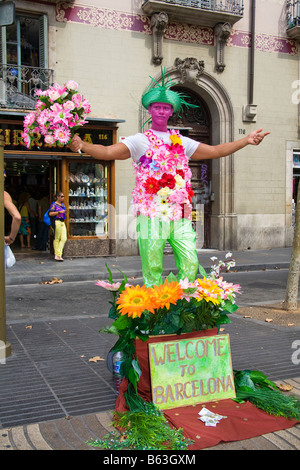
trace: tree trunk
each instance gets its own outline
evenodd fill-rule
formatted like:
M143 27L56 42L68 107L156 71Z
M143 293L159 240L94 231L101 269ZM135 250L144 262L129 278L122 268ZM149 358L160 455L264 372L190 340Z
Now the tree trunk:
M291 261L289 269L289 273L287 282L286 295L284 307L287 311L293 311L297 310L298 296L298 289L300 269L300 188L298 184L298 190L296 207L295 222L294 234Z

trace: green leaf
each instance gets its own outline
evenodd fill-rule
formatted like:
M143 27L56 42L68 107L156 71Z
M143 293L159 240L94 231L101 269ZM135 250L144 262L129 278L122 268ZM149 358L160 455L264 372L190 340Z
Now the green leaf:
M138 361L135 359L133 359L132 362L132 366L138 375L140 377L142 373L142 372L139 365Z
M119 335L119 331L112 325L113 326L108 326L103 328L98 331L102 333L107 333Z
M113 279L111 271L108 267L107 263L105 263L106 268L109 274L109 279L108 277L109 282L113 283Z
M224 311L229 312L227 313L232 313L236 311L237 309L238 311L238 306L236 304L232 304L230 301L225 301L224 306Z
M250 376L251 371L249 370L243 370L245 371L241 371L235 374L235 384L238 389L244 390L244 387L246 387L246 389L255 390L255 386Z
M207 274L204 268L199 264L199 272L203 277L207 277Z
M108 318L112 319L116 319L118 317L117 314L118 312L115 306L116 305L112 305L109 311Z
M124 354L123 355L120 369L120 373L122 377L126 377L127 379L129 371L131 367L131 359L128 355Z
M120 285L119 290L118 288L119 293L123 292L125 289L125 285L127 281L123 280L121 284Z
M127 315L121 315L121 316L117 318L113 324L113 326L119 330L122 330L128 327L129 327L131 321Z
M231 321L227 316L226 314L220 314L219 318L217 320L216 318L215 324L218 325L228 324L232 322Z
M136 333L136 337L137 337L143 341L144 342L146 342L149 338L150 337L146 334L144 334L138 332Z
M278 388L275 383L271 382L273 381L268 380L266 375L259 371L258 371L255 370L250 372L250 377L253 381L253 382L258 384L261 385L266 385L271 387L277 390Z
M131 367L128 372L127 379L131 382L134 387L137 393L137 385L139 378L138 374L133 367Z
M124 284L128 282L126 275L118 268L116 267L117 270L123 275L124 281L123 280Z

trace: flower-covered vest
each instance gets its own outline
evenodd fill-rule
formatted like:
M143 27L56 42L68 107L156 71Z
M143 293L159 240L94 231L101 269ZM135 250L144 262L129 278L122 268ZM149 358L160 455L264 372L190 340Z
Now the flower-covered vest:
M182 218L191 219L191 199L194 194L191 188L191 171L188 165L188 158L185 154L185 150L182 145L181 136L178 131L170 130L170 144L166 144L150 130L143 133L149 139L149 148L146 152L137 162L133 162L136 175L136 186L132 193L135 215L142 215L166 221L171 220L178 220Z

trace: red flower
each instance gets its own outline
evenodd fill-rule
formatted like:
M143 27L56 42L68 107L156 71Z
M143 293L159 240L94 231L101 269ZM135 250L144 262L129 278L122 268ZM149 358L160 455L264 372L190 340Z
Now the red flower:
M192 211L192 209L190 205L188 204L181 204L182 210L182 218L190 219Z
M179 174L184 180L185 176L184 170L178 169L176 170L176 174Z
M169 175L166 173L164 173L159 181L160 187L166 187L166 186L172 189L175 187L176 181L173 175Z
M194 195L194 191L191 189L189 189L188 192L188 196L190 203L191 201L191 200Z
M160 187L159 181L157 180L153 177L149 177L143 185L147 192L151 194L156 194Z

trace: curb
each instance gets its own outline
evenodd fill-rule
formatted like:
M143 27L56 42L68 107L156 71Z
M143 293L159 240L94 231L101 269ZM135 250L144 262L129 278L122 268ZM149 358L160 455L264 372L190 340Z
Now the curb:
M19 274L15 273L11 274L10 273L6 274L6 285L22 285L42 283L49 280L49 277L55 275L49 271L49 275L46 275L45 272L38 274L27 274L24 272ZM61 272L59 275L63 280L65 282L76 282L87 281L106 280L108 276L107 270L88 273L86 272L65 273ZM236 267L229 272L241 272L267 270L288 269L290 263L284 262L276 263L252 264L235 266ZM136 269L123 271L128 278L142 278L142 271L141 267ZM165 268L163 271L163 277L168 276L172 271L175 275L178 271L173 268ZM118 271L113 271L114 280L118 281L124 279ZM211 266L203 266L205 270L209 270Z

